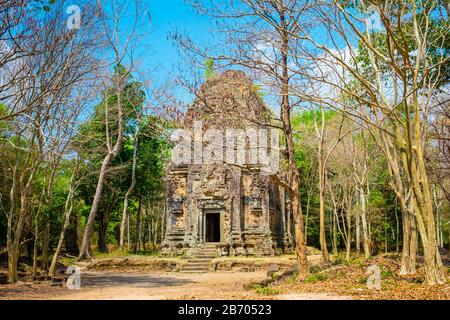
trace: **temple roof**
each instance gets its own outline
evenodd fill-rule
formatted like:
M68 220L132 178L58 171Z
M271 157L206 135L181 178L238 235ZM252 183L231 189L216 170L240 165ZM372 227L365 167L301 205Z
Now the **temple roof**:
M213 126L219 129L227 127L233 128L237 128L257 123L265 123L270 116L270 112L258 95L257 88L251 79L247 77L243 71L228 70L220 74L211 77L199 88L195 101L187 111L185 119L185 125L190 126L194 120L200 120L204 122L206 126Z

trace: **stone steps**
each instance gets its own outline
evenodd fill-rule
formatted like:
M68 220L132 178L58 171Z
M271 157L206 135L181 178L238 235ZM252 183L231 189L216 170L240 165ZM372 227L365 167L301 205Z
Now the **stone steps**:
M208 271L208 267L212 259L216 258L216 249L217 249L215 244L207 244L199 250L194 258L188 259L187 263L182 269L182 273L204 273Z

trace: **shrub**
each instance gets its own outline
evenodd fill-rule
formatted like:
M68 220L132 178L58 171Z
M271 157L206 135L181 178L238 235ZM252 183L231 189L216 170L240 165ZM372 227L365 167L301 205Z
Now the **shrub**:
M390 271L392 270L386 269L383 268L382 273L381 271L381 276L384 277L392 277L394 276L394 272Z
M254 289L257 294L264 295L275 295L280 293L280 290L267 286L256 285L254 288Z
M308 276L307 277L305 280L306 283L313 283L326 280L327 278L327 276L325 274L321 273L315 273L317 274L312 274Z

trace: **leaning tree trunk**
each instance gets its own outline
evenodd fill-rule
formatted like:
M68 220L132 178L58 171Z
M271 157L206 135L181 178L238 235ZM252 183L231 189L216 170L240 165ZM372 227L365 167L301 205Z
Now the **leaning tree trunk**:
M57 260L62 248L64 242L66 231L69 225L70 221L70 217L72 212L73 206L73 197L76 187L73 182L75 170L71 178L71 186L68 195L66 199L64 214L64 221L55 252L52 258L51 264L49 270L49 276L54 277L55 275Z
M80 248L79 260L91 260L91 253L90 242L93 230L95 219L99 206L106 176L106 172L112 157L112 153L108 153L104 159L101 167L96 189L96 190L90 212L85 229L82 241Z
M103 159L98 179L95 193L89 216L88 218L81 245L78 260L91 260L91 254L90 241L91 239L95 220L98 210L104 185L107 173L107 170L111 162L118 154L122 147L124 131L123 120L123 114L119 80L115 80L119 82L116 85L117 104L118 114L118 125L116 142L111 151L110 143L107 143L108 147L108 152ZM106 97L105 110L106 135L109 137L109 128L108 124L109 118L109 107L108 100ZM109 142L109 139L106 140Z

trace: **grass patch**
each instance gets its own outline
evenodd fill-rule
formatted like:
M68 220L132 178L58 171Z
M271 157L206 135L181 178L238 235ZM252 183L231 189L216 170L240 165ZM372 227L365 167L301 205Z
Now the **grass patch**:
M321 281L323 281L327 279L327 275L326 275L322 273L315 273L317 274L312 274L306 277L305 282L306 283L315 283Z
M111 251L107 253L103 253L95 251L92 256L96 259L102 259L113 258L129 256L146 256L157 257L161 257L160 253L156 251L143 251L141 250L136 252L136 253L132 250L127 250L123 251L119 250L111 250Z
M286 284L289 285L294 285L298 283L297 276L292 276L288 277L285 281Z
M334 265L338 265L347 264L347 262L344 255L341 253L337 253L333 258L331 264Z
M281 291L275 288L267 286L257 285L254 287L255 292L260 295L276 295L281 293Z
M365 284L363 285L367 284L368 277L363 277L359 279L358 278L358 283L361 284Z
M381 271L381 276L383 277L390 278L388 277L392 277L394 276L394 272L391 271L391 270L383 268L382 273Z
M60 257L59 262L65 266L69 266L75 263L77 259L77 257L72 257L72 256L70 257L66 256L61 258Z

